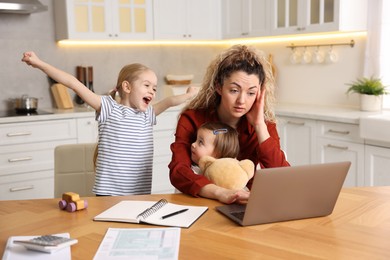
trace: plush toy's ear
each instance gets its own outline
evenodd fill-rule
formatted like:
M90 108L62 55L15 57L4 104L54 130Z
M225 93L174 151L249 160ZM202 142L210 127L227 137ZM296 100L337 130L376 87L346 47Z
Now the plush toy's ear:
M200 158L199 163L199 167L202 173L208 168L208 166L212 164L216 159L214 157L208 156L204 156Z
M254 175L254 164L251 160L247 159L240 161L239 164L244 170L247 174L248 175L248 179L251 179Z

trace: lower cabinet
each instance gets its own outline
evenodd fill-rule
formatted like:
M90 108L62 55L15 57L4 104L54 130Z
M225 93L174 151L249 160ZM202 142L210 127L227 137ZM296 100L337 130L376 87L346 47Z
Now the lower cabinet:
M173 193L176 189L171 185L169 177L169 170L168 166L171 160L172 154L170 148L171 143L173 143L175 138L174 135L177 123L179 111L174 109L170 109L157 116L157 123L154 127L154 155L153 168L152 189L152 193L154 194Z
M69 119L61 119L59 120L39 120L28 122L20 122L0 124L0 200L32 199L43 198L54 198L54 148L58 145L77 142L76 125L75 120Z
M386 186L390 185L390 148L369 145L365 145L365 186Z
M300 118L284 117L280 117L277 122L278 130L280 138L281 146L287 157L287 159L291 165L300 165L311 164L315 162L315 154L314 152L316 148L315 140L315 128L316 124L315 120L306 119Z
M38 199L43 198L54 198L54 148L60 145L67 144L97 142L97 127L93 116L76 114L69 113L69 117L57 116L54 114L41 120L37 117L27 122L0 123L0 200Z
M83 118L78 118L76 119L77 125L77 135L78 143L97 143L98 139L98 124L94 117L87 117Z
M318 138L317 142L317 146L318 162L321 163L337 162L342 161L351 161L351 166L347 175L346 179L344 183L344 187L364 186L364 145L350 142L342 141L335 140L326 138Z
M68 118L64 118L62 114L60 120L55 114L47 118L40 120L36 118L32 121L28 122L0 123L0 200L10 200L29 199L50 198L54 198L54 150L56 146L64 144L83 143L92 143L98 141L98 130L97 123L93 114L89 113L82 116L76 112L77 115L70 113ZM176 128L178 115L180 111L177 109L170 109L161 114L157 118L157 124L154 128L154 155L152 189L152 193L173 193L176 189L170 184L168 164L171 162L171 153L170 146L174 139L174 133Z
M286 152L287 158L291 165L296 165L348 161L352 163L343 187L364 186L373 186L390 185L390 174L388 170L390 167L390 148L371 145L366 144L366 140L360 138L359 131L359 125L344 123L293 117L280 116L278 119L278 128L282 149Z
M359 135L359 126L352 124L334 122L324 121L317 121L317 146L316 150L318 163L323 163L345 161L351 161L351 166L344 183L344 187L363 186L364 184L364 140Z

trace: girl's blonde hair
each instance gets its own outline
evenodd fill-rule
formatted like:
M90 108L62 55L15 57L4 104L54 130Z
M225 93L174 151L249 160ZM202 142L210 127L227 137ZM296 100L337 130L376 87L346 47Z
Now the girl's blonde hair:
M275 122L275 117L273 107L275 99L274 96L274 79L271 66L264 56L259 54L254 48L244 45L234 45L220 54L212 61L208 67L200 90L197 96L183 109L203 109L216 108L220 104L221 98L215 89L218 87L222 87L225 79L231 76L231 74L238 71L242 71L250 75L257 75L259 79L260 87L266 89L265 96L265 105L264 109L265 119L268 121Z
M117 91L121 99L122 97L123 99L123 91L121 86L123 82L123 81L127 81L131 84L138 79L139 75L143 73L144 72L152 70L146 66L142 64L136 63L135 63L124 66L119 73L116 86L109 94L115 101L115 95Z
M238 134L236 130L230 126L221 122L207 122L202 125L197 129L206 129L212 131L215 136L214 145L214 152L216 158L236 158L238 155L240 150L239 143Z

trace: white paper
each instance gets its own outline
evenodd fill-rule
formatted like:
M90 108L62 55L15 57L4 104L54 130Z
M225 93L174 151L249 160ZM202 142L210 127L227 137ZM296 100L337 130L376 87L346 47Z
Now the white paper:
M174 260L178 259L178 255L180 242L180 228L109 228L95 255L94 260L116 260L120 259L133 260L161 260L159 259L168 260Z
M52 253L48 253L30 250L26 248L22 245L13 243L14 240L28 240L41 235L37 235L35 236L13 236L8 239L6 247L3 256L2 260L27 260L31 259L48 260L71 260L71 251L70 246L60 250ZM69 238L70 237L69 233L65 233L61 234L56 234L56 235Z

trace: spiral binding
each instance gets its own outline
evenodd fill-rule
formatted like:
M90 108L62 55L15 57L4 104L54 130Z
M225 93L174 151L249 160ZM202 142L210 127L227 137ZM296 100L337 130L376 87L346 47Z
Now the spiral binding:
M156 212L157 211L169 202L165 199L160 199L159 201L154 204L149 208L148 208L142 212L136 217L138 218L142 217L141 218L145 219Z

